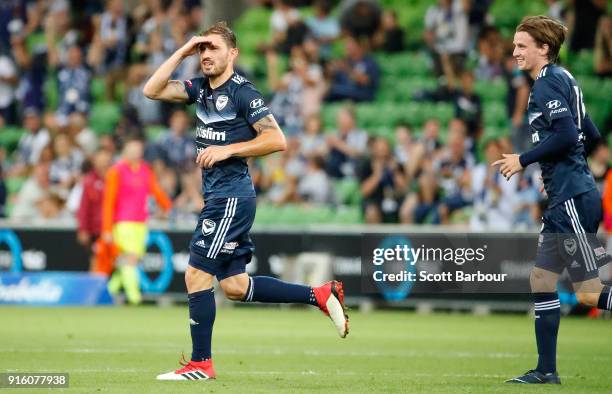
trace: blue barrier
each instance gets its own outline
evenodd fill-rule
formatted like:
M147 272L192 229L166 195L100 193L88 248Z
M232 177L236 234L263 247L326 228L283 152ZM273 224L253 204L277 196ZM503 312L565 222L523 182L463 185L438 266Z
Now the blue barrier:
M22 248L21 243L19 239L15 233L11 230L7 229L0 229L0 245L6 243L9 247L12 257L12 264L10 272L17 273L22 271L22 261L21 257L22 253Z
M166 234L160 231L150 231L147 240L147 248L153 245L157 246L161 253L163 260L163 267L157 279L155 280L151 280L142 269L142 265L139 265L139 278L142 291L148 293L162 293L167 290L172 280L174 270L172 261L173 251L172 245L170 240Z
M85 273L61 272L39 272L35 273L0 273L0 304L41 305L47 306L54 305L105 305L112 304L112 300L107 290L107 281L104 276Z

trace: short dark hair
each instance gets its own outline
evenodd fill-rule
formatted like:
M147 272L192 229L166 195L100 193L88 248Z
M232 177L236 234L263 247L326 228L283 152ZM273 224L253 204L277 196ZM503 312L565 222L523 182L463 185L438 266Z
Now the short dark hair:
M549 48L547 56L549 61L553 63L557 61L560 48L565 40L568 30L561 22L547 16L540 15L538 16L528 16L523 19L516 29L516 32L526 32L533 38L537 46L541 48L545 43Z
M237 48L237 39L235 34L229 27L226 21L218 21L207 29L201 32L199 36L205 36L214 34L221 36L228 46L230 48Z

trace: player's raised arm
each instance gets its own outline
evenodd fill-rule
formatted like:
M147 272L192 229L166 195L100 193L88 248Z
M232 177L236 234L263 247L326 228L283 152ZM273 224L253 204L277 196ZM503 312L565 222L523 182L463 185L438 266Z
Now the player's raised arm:
M154 73L148 80L143 89L143 94L150 99L181 103L185 103L190 99L182 81L175 80L170 80L170 76L183 60L187 57L195 54L199 45L206 41L206 38L201 36L194 36L185 44L171 55Z

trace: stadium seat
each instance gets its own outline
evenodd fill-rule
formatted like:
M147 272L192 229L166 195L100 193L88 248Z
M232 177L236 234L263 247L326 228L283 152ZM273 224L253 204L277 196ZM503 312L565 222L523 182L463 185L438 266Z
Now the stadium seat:
M8 152L12 152L18 144L19 140L25 131L22 128L13 126L5 126L0 133L0 146L4 147Z
M349 205L354 206L359 205L361 198L360 187L359 182L355 179L348 178L346 179L341 179L334 182L334 187L338 203L345 205Z
M120 108L118 104L111 102L98 102L92 106L90 117L90 123L95 132L99 134L107 134L113 132L116 125L121 115Z

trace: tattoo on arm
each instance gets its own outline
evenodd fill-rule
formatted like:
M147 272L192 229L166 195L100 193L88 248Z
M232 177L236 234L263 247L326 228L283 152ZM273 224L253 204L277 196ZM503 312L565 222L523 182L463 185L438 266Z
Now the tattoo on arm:
M278 126L273 116L272 115L268 115L256 122L253 126L257 133L257 135L260 135L264 130L269 129L274 129L278 128Z
M174 94L175 94L179 97L183 97L187 96L187 92L184 85L181 81L176 80L172 80L168 82L168 86L172 88Z

